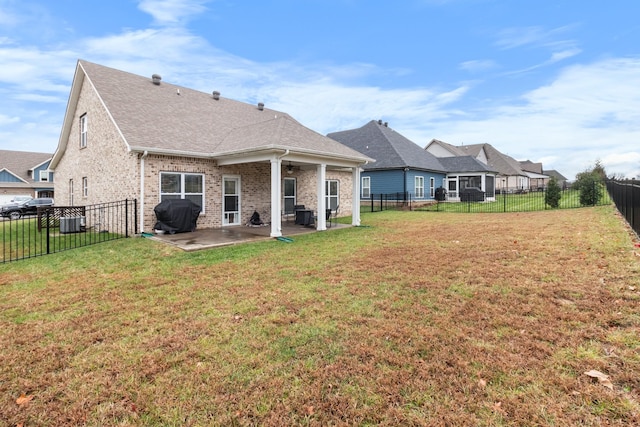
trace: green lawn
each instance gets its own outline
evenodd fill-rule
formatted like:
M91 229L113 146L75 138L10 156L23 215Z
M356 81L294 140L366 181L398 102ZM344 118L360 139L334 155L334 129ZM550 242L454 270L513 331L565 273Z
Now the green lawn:
M495 201L487 202L446 202L415 208L418 210L448 212L478 213L483 212L489 213L506 212L526 212L546 210L552 210L549 206L545 204L544 192L531 192L524 194L496 194ZM566 190L562 191L558 209L570 209L584 207L580 205L579 192L575 190ZM603 189L603 195L596 205L607 205L613 203L607 192Z
M612 206L496 215L396 211L362 214L363 226L297 236L291 244L273 240L189 253L147 238L128 238L17 262L0 264L0 425L49 426L280 426L287 425L534 426L640 426L640 259L636 241ZM584 374L593 369L608 376L605 382Z

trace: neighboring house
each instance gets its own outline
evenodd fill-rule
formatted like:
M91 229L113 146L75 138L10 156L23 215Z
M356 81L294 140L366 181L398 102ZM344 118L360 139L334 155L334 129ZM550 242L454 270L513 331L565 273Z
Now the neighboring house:
M569 185L568 180L567 178L557 171L552 169L548 170L544 170L542 173L550 178L555 177L558 184L562 189L566 189Z
M488 166L490 170L497 172L496 181L496 189L500 191L512 192L523 191L528 191L530 187L530 173L523 170L519 162L511 157L500 152L489 144L479 144L456 146L434 139L425 147L425 150L440 158L459 156L471 156Z
M548 183L550 177L543 172L542 163L536 162L527 161L521 161L519 162L523 171L529 176L529 189L532 191L541 191L545 189Z
M216 91L206 93L166 83L157 75L143 77L85 61L78 60L58 147L50 164L56 175L56 203L64 205L85 205L128 199L139 200L139 231L151 230L155 223L154 207L164 199L189 198L202 207L197 227L212 228L246 224L255 209L271 228L271 237L281 236L282 214L295 204L303 204L317 212L339 207L339 215L352 215L352 224L359 225L359 187L361 166L373 159L307 128L285 113L266 108L262 103L253 105L224 98ZM326 217L318 214L317 230L326 230Z
M53 174L49 168L52 155L49 153L42 153L6 150L0 150L0 204L7 203L15 196L30 196L34 198L43 197L53 197L54 192Z
M376 194L409 193L414 201L434 200L436 188L446 184L446 170L437 158L420 147L381 121L372 120L360 128L330 133L327 136L375 160L375 162L364 165L361 177L361 199L365 200Z
M483 200L490 201L495 201L496 187L496 177L497 173L488 166L472 156L452 156L439 158L440 163L447 169L446 200L451 201L461 201L461 193L475 189L483 192L484 196Z

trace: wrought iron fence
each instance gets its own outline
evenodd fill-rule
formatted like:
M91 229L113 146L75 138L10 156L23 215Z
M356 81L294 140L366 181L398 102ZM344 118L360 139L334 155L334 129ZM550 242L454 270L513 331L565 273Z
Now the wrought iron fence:
M361 200L361 211L367 211L374 212L393 209L409 209L419 211L478 213L520 212L575 208L589 206L596 206L612 204L612 200L604 182L595 182L592 187L580 189L570 188L560 190L556 206L551 206L546 189L541 188L535 191L529 191L521 190L512 192L498 193L490 196L485 193L473 194L473 197L449 197L452 195L445 195L444 200L432 200L418 201L409 193L372 194L369 199Z
M85 206L63 206L39 207L36 216L26 216L18 219L0 218L0 262L3 263L40 256L126 237L137 234L137 199Z
M581 207L607 205L613 203L603 183L595 183L588 190L570 189L559 190L559 198L555 206L551 206L546 188L535 191L525 191L498 193L491 197L483 197L479 199L471 198L465 201L443 201L423 206L417 209L428 211L492 213L538 211L544 210L577 208Z
M640 181L636 180L627 180L623 181L609 180L606 183L607 189L618 210L625 218L628 223L635 232L640 236Z
M394 209L411 209L412 203L412 198L410 192L396 192L398 193L378 194L374 194L372 193L368 199L361 199L361 211L366 211L375 212Z

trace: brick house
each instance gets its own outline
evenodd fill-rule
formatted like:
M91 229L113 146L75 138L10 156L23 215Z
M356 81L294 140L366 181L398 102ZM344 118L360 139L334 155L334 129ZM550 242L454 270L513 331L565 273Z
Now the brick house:
M262 103L253 105L224 98L216 90L209 94L164 82L158 74L147 78L82 60L78 60L58 146L50 165L56 176L56 205L86 205L129 199L139 200L139 231L150 231L155 223L154 207L166 198L190 198L203 208L198 221L198 228L215 228L245 224L255 210L265 222L270 223L272 237L281 236L282 215L291 210L295 204L303 204L308 208L323 213L327 208L338 209L341 216L352 215L352 225L360 225L359 204L360 167L372 159L305 127L286 113L266 108ZM318 214L317 230L326 230L326 217Z

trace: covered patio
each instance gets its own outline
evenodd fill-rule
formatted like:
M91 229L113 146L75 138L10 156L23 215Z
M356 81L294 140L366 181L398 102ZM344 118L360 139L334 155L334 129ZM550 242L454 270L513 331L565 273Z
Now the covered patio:
M264 240L270 240L275 238L270 236L271 228L269 225L254 227L244 226L231 226L219 228L198 229L193 232L170 234L152 234L148 238L175 246L185 251L193 251ZM282 237L292 238L297 235L313 233L320 231L313 227L297 225L293 222L283 221L281 225L282 233ZM338 229L352 227L347 224L333 223L332 226L322 232L330 232Z

